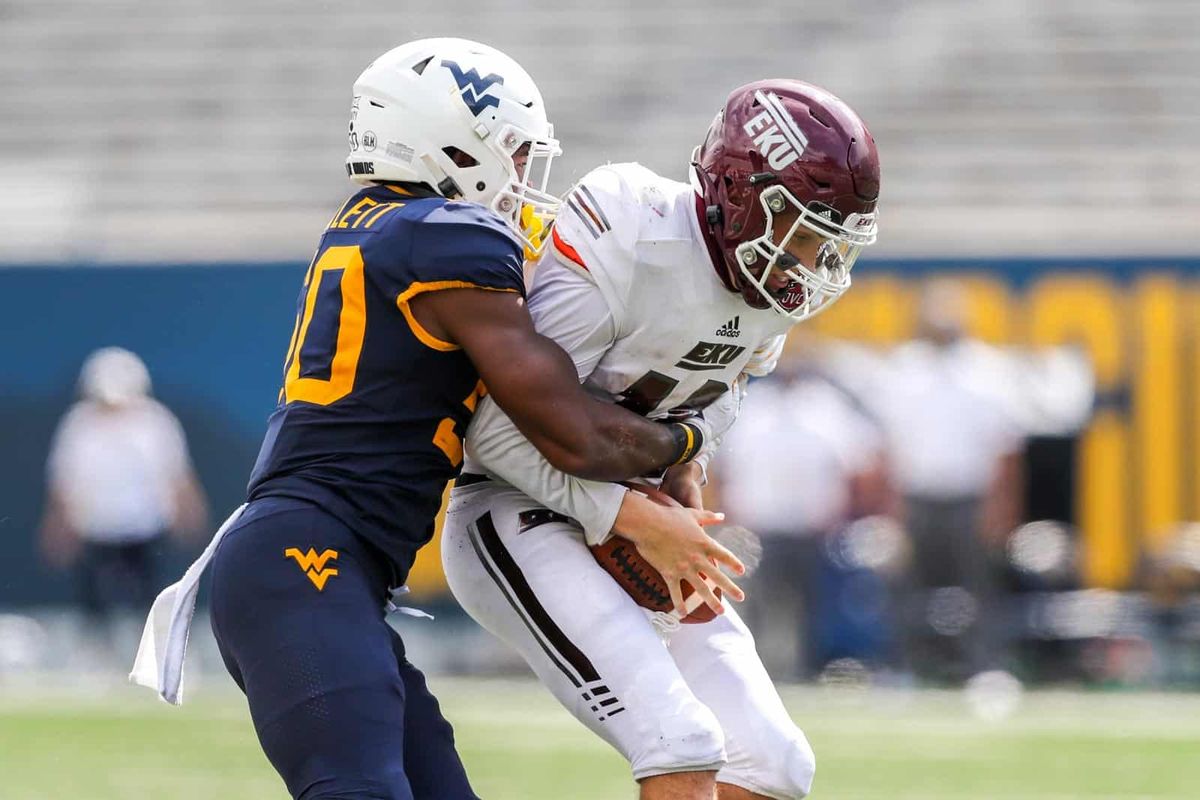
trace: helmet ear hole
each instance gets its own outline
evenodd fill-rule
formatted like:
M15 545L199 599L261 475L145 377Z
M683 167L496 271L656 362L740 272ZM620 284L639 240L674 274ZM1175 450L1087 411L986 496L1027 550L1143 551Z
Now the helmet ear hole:
M443 153L453 161L455 165L461 168L466 168L476 166L479 164L478 160L465 151L453 146L447 146L442 148Z
M738 192L734 191L735 183L729 175L723 175L722 179L725 191L725 199L728 205L733 208L742 208L741 198Z

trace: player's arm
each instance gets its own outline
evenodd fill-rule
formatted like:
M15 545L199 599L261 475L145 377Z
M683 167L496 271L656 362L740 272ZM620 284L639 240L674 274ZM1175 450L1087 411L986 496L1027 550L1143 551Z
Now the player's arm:
M595 400L582 389L573 361L555 342L537 332L519 294L471 289L452 289L422 295L420 311L433 320L445 339L461 346L471 358L491 396L510 417L522 434L557 468L570 474L605 482L630 479L693 457L702 448L705 426L694 422L663 424L649 421L621 407Z
M720 602L706 591L697 574L715 560L739 574L743 568L700 528L720 518L708 512L663 507L616 484L579 479L554 468L490 396L480 402L466 435L466 450L473 469L480 469L503 480L540 503L579 522L589 543L597 544L614 532L631 540L666 579L678 606L680 579L697 586L714 611L720 611ZM538 285L530 296L529 309L538 328L546 332L569 355L579 379L589 376L616 339L617 325L604 298L591 280L550 261L540 268ZM723 573L715 578L729 596L739 600L742 594Z
M65 568L73 562L80 552L82 543L78 533L70 524L61 491L53 486L47 495L45 507L39 529L39 547L42 555L48 564L56 568Z
M70 487L66 478L67 471L66 464L74 447L75 413L69 413L67 418L60 424L55 434L47 464L47 488L45 506L39 528L39 547L44 560L55 568L66 568L77 558L82 548L82 543L79 533L72 524L67 509L67 497Z
M547 507L572 518L581 524L587 544L598 544L606 539L611 531L633 541L641 553L665 577L676 608L684 609L679 581L692 584L715 612L722 613L722 604L700 578L702 572L711 577L730 598L743 600L743 593L726 574L710 569L712 562L725 565L736 574L744 573L742 562L704 532L701 527L721 521L722 515L703 510L660 505L617 484L576 478L553 467L540 452L529 443L499 406L486 397L480 404L467 432L465 445L470 461Z

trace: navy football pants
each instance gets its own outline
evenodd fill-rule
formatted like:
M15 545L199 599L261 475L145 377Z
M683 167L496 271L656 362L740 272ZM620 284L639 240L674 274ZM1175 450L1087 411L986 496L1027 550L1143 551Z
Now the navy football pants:
M227 669L246 694L253 722L263 749L295 800L476 800L454 747L453 733L419 670L407 661L402 640L384 620L388 575L384 559L335 518L306 502L282 498L266 498L252 502L221 543L213 560L212 627Z

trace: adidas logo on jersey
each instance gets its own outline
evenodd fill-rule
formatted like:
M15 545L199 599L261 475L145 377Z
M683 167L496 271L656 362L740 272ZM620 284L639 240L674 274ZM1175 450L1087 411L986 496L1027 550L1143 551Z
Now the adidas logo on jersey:
M740 319L740 315L735 317L716 330L715 335L719 337L736 338L740 336L740 331L739 327Z

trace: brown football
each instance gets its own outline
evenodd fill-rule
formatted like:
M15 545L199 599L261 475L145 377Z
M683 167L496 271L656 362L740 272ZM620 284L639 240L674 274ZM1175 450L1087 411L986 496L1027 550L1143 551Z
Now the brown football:
M590 547L597 561L639 605L650 610L671 613L673 609L667 584L661 574L645 560L632 542L614 534L602 544ZM716 615L685 580L682 584L683 597L688 613L681 621L687 624L700 623L712 620ZM652 487L638 484L628 484L629 488L662 505L679 506L678 502L665 493ZM721 596L721 589L710 583L717 596Z

